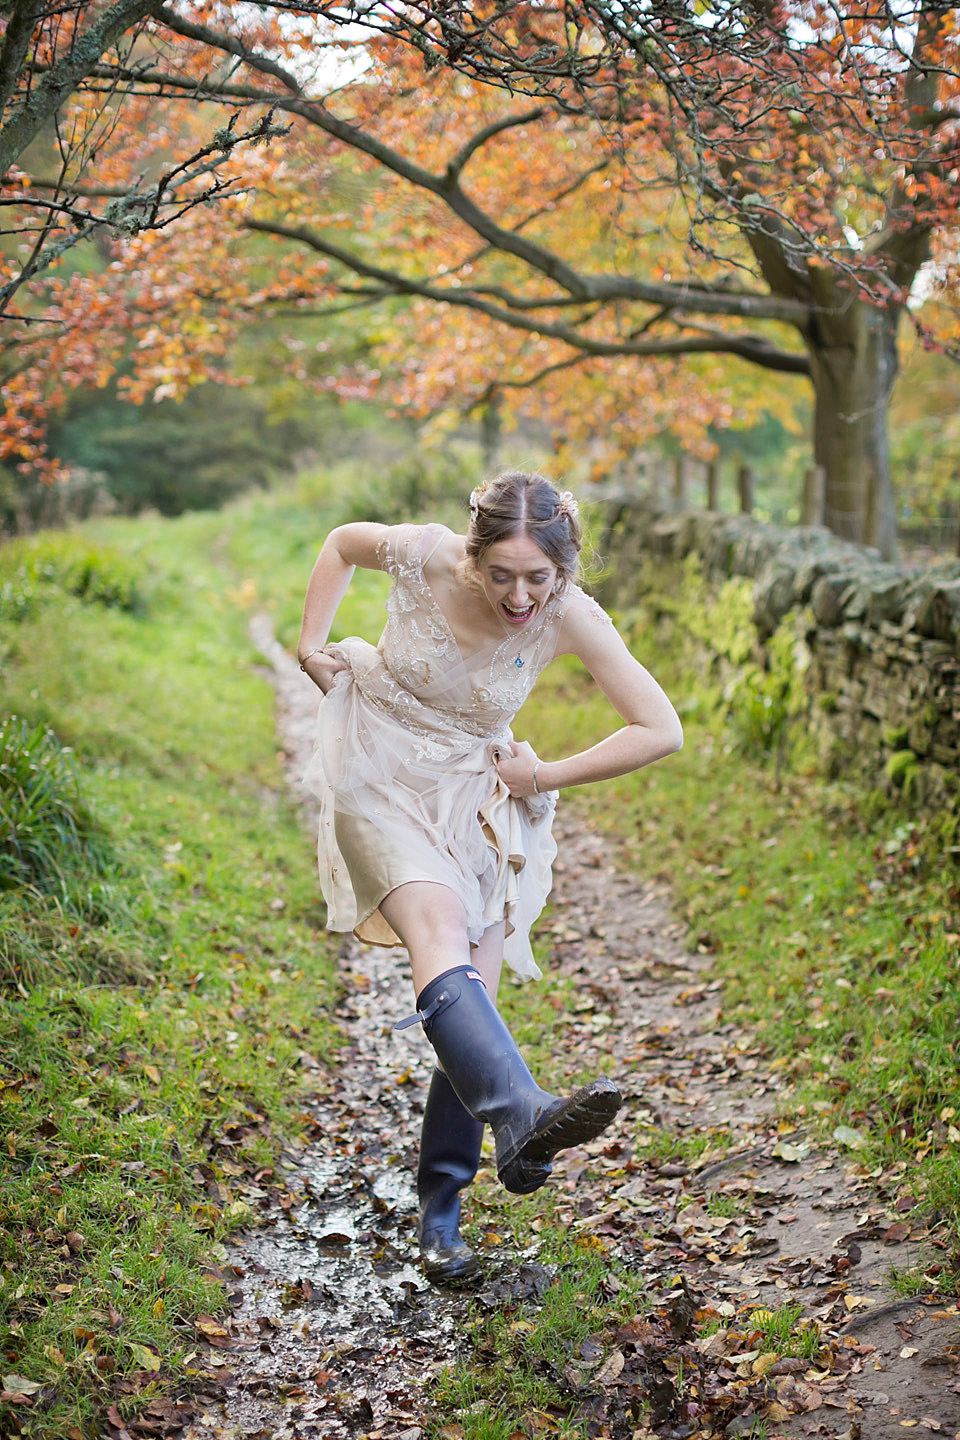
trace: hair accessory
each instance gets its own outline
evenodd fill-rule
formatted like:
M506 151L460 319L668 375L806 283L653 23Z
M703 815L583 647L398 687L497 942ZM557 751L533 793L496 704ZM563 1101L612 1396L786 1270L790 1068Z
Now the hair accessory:
M481 487L477 486L471 493L469 499L469 508L472 519L475 519L479 510L479 500L481 492Z
M578 503L571 491L567 490L560 493L557 512L558 516L569 516L573 518L577 518L579 509Z

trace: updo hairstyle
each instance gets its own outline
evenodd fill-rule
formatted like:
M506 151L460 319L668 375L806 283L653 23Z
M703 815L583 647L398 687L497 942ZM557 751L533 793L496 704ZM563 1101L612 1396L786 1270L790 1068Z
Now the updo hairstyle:
M552 482L538 474L521 471L510 471L475 489L470 498L470 520L466 537L466 556L476 568L489 547L501 541L521 535L528 535L555 566L562 586L576 581L580 573L580 555L583 539L576 500L569 491L559 492Z

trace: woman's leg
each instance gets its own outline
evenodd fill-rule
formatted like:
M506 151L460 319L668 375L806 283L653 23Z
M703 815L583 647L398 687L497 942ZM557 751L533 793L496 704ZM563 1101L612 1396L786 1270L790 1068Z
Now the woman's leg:
M426 1278L435 1283L466 1281L480 1268L475 1253L460 1236L460 1193L473 1181L479 1164L484 1124L468 1112L439 1064L431 1079L424 1110L417 1175L420 1255ZM435 884L408 884L391 893L380 911L405 943L413 966L417 995L435 977L451 969L451 956L463 956L482 976L490 994L495 996L501 971L504 924L489 928L477 946L464 949L465 917L462 906L452 893Z
M421 1023L453 1088L470 1115L492 1125L496 1142L498 1175L506 1189L526 1194L542 1185L550 1173L550 1161L559 1150L586 1142L602 1132L612 1120L622 1102L618 1089L603 1076L564 1099L541 1089L533 1079L477 967L467 939L463 907L452 890L428 882L412 882L393 891L380 906L382 913L410 951ZM484 963L491 964L490 949L485 950Z
M460 1235L460 1193L474 1180L480 1160L484 1122L471 1115L459 1098L445 1073L437 1067L433 1072L424 1108L417 1173L417 1191L419 1207L418 1233L421 1259L427 1279L433 1282L456 1281L472 1276L478 1269L477 1256Z
M415 881L398 886L380 902L380 912L399 937L409 956L415 992L418 996L426 985L453 967L473 964L475 953L467 938L466 913L458 896L446 886L435 882Z

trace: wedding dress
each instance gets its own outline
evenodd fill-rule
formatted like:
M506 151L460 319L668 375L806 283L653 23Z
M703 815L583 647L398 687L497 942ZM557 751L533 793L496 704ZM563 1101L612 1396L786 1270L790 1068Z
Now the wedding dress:
M552 834L555 792L514 799L499 777L493 759L498 745L511 738L511 723L542 669L554 657L563 616L576 585L551 596L528 627L470 655L463 655L424 575L424 565L447 532L444 526L397 526L382 553L382 567L391 577L385 626L377 646L353 636L326 647L346 664L320 702L315 750L303 782L321 801L317 859L329 930L354 932L367 943L394 945L400 942L378 909L381 900L399 884L427 880L450 887L463 901L471 944L491 925L506 921L505 961L522 977L539 977L528 935L548 896L556 847Z

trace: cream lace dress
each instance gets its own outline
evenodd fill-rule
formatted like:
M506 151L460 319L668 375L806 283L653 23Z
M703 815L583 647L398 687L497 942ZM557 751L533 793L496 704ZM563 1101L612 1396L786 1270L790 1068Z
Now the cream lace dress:
M352 636L328 648L347 664L319 705L317 743L303 783L321 800L318 852L320 881L332 931L353 931L367 943L394 945L400 942L378 909L381 900L398 885L419 879L451 887L464 903L471 944L492 924L506 920L505 960L522 977L539 977L528 935L548 896L556 847L551 831L556 799L554 792L514 800L500 780L493 760L497 744L511 737L510 723L556 649L562 617L575 586L549 598L531 626L480 652L464 656L425 579L422 568L447 531L442 526L398 526L382 556L382 567L391 577L386 624L377 646Z

